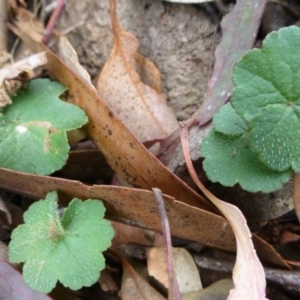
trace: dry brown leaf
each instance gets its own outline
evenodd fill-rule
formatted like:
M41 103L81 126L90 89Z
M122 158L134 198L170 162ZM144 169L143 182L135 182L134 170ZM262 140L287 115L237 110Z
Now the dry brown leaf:
M47 67L52 77L69 87L67 100L83 109L88 116L89 122L85 127L89 135L94 142L104 155L112 169L129 184L135 187L141 187L149 190L154 187L160 188L162 192L177 198L181 201L200 208L210 211L216 211L214 207L172 173L145 148L137 139L113 113L107 106L105 102L79 77L64 65L52 52L48 51L47 55L48 61Z
M32 49L36 51L40 51L44 32L44 25L28 10L23 5L18 3L18 1L9 1L9 8L13 17L13 26L9 26L9 28L27 44Z
M76 181L59 178L28 174L0 168L0 186L18 193L29 196L30 198L39 199L44 198L49 191L58 190L61 195L67 195L67 201L61 203L65 205L74 197L82 199L94 198L103 200L107 209L107 217L121 222L125 219L130 220L137 226L144 227L160 232L161 230L161 221L157 209L153 192L144 190L122 187L97 185L89 186ZM175 200L169 196L163 195L166 211L167 211L172 235L203 244L208 246L233 252L235 251L236 247L234 235L227 221L222 217ZM287 268L287 265L278 253L268 244L259 238L254 236L255 247L262 260L269 262L275 265Z
M172 248L172 252L174 272L178 283L180 294L195 291L202 289L202 285L197 267L192 257L186 249L182 248ZM160 247L151 247L147 252L147 263L149 275L152 276L167 288L169 287L169 275L167 271L167 253L166 248Z
M187 128L183 122L181 125L181 138L183 151L189 172L195 182L208 199L220 210L228 221L235 235L237 246L237 252L236 263L233 272L233 279L235 287L230 293L227 299L230 300L238 300L242 299L249 300L266 300L265 294L266 283L264 270L257 256L257 254L253 245L251 233L247 225L247 221L239 209L235 206L229 203L224 202L216 197L208 190L205 187L200 181L193 167L191 159L189 155L188 134Z
M166 105L166 96L161 90L161 76L155 65L137 52L138 46L138 42L135 37L121 28L118 23L116 13L116 5L114 0L110 1L111 20L114 38L114 47L100 75L96 88L101 98L106 101L115 114L126 124L133 134L142 142L165 137L173 131L178 125L176 118L170 107Z
M154 300L152 299L159 300L167 300L159 293L145 280L138 273L122 255L116 251L112 251L114 255L118 257L118 258L122 264L123 270L122 282L121 295L122 300Z

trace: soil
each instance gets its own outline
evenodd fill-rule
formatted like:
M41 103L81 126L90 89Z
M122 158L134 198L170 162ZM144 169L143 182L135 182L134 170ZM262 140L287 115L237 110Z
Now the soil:
M140 43L139 51L146 57L153 61L161 72L164 90L167 94L169 103L173 108L178 119L183 120L189 118L200 105L204 95L207 82L211 72L214 61L213 51L220 37L220 32L217 31L218 22L214 22L218 15L208 13L203 5L188 5L163 2L159 0L118 0L117 7L119 22L123 28L136 36ZM112 49L112 37L109 14L109 1L95 1L91 0L83 1L69 0L61 20L59 28L62 32L70 31L67 36L79 55L80 61L95 81Z

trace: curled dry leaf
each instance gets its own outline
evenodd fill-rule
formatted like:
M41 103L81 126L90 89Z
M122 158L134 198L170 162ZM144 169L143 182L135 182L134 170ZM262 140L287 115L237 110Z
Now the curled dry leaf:
M32 49L36 51L40 51L44 32L44 25L28 10L18 1L8 1L8 7L12 16L12 20L13 24L8 24L10 29L26 43Z
M154 199L153 192L145 190L114 186L95 185L91 186L85 185L80 182L59 178L36 175L18 172L6 169L0 168L0 187L37 199L43 198L49 191L58 190L70 200L75 197L82 199L95 198L103 200L107 209L107 218L121 221L125 219L130 220L137 226L161 232L161 222ZM186 204L176 200L169 196L163 195L165 206L168 216L172 236L175 236L200 243L212 247L229 251L234 252L236 248L234 235L227 221L222 217L206 211ZM275 265L287 268L287 265L280 255L268 244L256 236L253 236L257 252L261 259ZM67 206L68 201L61 201L62 205Z
M31 77L34 69L41 66L45 65L47 62L45 51L37 54L32 55L18 62L4 68L0 69L0 109L5 106L11 104L10 96L17 94L23 83L19 80L19 76L22 79L27 79Z
M258 258L253 245L251 233L247 225L247 221L239 209L233 205L225 202L217 198L208 190L204 186L199 180L193 167L191 159L189 155L188 133L184 123L181 123L181 138L183 151L188 169L194 181L211 202L221 211L228 221L235 235L237 246L237 254L236 263L233 272L233 279L235 287L229 294L228 300L238 300L242 299L249 300L266 300L265 294L266 283L264 270Z
M102 99L107 102L109 106L114 112L128 127L137 138L142 142L165 137L173 131L178 125L177 121L173 112L166 104L166 96L161 90L161 76L154 64L137 52L138 46L138 41L134 36L122 29L118 23L116 13L116 5L114 0L111 0L111 19L114 38L114 46L112 52L105 65L101 73L96 87L99 94Z

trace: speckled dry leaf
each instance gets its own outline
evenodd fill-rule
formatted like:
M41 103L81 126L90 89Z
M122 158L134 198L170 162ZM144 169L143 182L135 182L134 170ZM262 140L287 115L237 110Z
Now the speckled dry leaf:
M186 249L182 248L172 248L173 266L176 277L178 283L180 294L195 291L202 289L202 285L197 267L192 257ZM147 252L147 263L149 275L152 276L161 283L164 287L168 288L169 284L169 276L167 270L167 255L166 248L160 247L150 247Z
M77 181L68 180L60 178L42 176L17 172L6 169L0 168L0 187L2 187L28 196L32 198L39 199L45 196L49 191L58 190L68 197L69 201L76 196L81 199L96 198L104 200L107 211L107 217L122 222L123 219L131 220L136 226L148 228L158 232L161 232L161 220L157 208L153 192L139 189L135 189L116 186L85 185ZM200 243L208 246L229 251L234 252L236 247L234 235L227 221L222 217L206 211L186 204L176 200L169 196L163 195L165 206L168 216L172 236L175 236ZM259 256L263 260L282 267L287 267L287 265L277 252L268 244L259 238L254 236L255 247ZM64 201L63 205L67 207L68 201Z
M157 187L161 189L163 193L173 196L182 201L187 201L188 204L200 207L209 211L215 211L215 209L204 199L172 173L145 148L120 120L113 113L95 91L61 62L54 54L49 51L47 55L48 62L47 67L51 77L62 83L68 87L68 94L67 101L76 105L85 111L89 119L89 123L84 127L93 141L106 158L108 163L114 171L128 183L135 187L150 189L153 187Z
M142 142L165 137L173 131L178 125L174 114L171 109L166 103L166 96L161 90L161 76L155 65L137 52L138 46L138 42L135 37L121 28L118 23L116 13L115 1L111 1L111 18L114 37L114 48L101 73L96 87L99 94L103 100L107 102L109 106L115 113L128 127L137 138Z

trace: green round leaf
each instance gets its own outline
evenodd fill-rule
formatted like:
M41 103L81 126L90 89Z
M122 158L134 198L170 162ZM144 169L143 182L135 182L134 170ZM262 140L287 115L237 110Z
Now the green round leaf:
M281 188L283 183L287 182L290 179L291 173L290 169L284 172L277 172L266 167L259 161L255 153L254 153L248 148L246 135L244 135L237 137L228 136L217 132L213 129L207 137L201 142L201 153L204 158L203 167L207 175L212 182L218 182L225 186L233 186L238 182L244 190L251 192L257 192L259 191L267 193L274 191Z
M27 88L11 99L13 103L5 108L3 112L0 116L0 166L19 171L41 174L50 174L59 169L65 164L68 156L69 147L66 135L66 130L70 130L81 126L87 122L87 117L84 112L78 107L63 101L58 98L66 89L62 84L45 79L37 79L28 83Z
M66 208L61 219L58 212L57 197L57 192L50 192L47 196L45 200L41 200L35 203L25 212L24 217L25 224L19 226L13 231L9 248L9 258L11 262L25 262L23 269L24 279L31 288L40 292L49 293L55 286L58 280L64 285L74 290L80 289L83 286L90 286L96 282L100 275L100 271L105 267L104 258L102 252L110 246L114 233L113 229L109 222L103 219L105 208L103 204L100 200L87 200L83 202L76 198L71 201L68 208Z
M300 28L295 26L291 26L269 34L264 41L262 49L257 49L249 51L235 66L234 70L233 81L236 87L233 92L231 98L231 102L235 110L247 120L251 120L258 113L260 108L272 104L277 104L288 105L286 104L300 105L300 90L299 86L300 78Z
M244 133L247 129L247 125L243 118L237 114L235 110L232 107L231 103L230 102L226 104L225 104L213 118L213 122L215 126L215 130L221 133L228 135L240 135Z
M283 171L292 167L295 172L300 173L300 122L299 118L292 107L288 107L280 105L270 105L261 109L259 114L251 121L250 125L252 128L249 138L250 147L256 152L259 153L259 159L268 167L278 171Z

